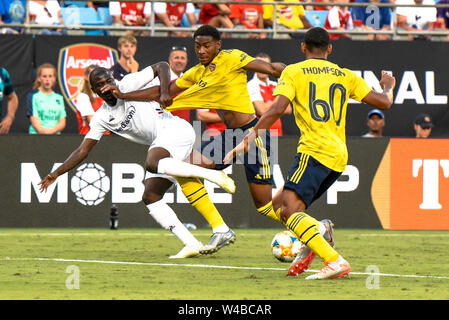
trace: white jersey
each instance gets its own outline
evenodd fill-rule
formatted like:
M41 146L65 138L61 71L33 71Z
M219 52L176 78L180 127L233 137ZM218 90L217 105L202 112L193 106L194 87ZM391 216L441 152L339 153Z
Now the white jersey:
M90 139L99 140L106 131L110 131L124 138L137 143L147 145L151 145L156 138L160 129L165 121L175 118L172 114L162 109L159 103L152 101L130 101L118 99L116 106L110 106L105 102L95 113L90 123L90 130L85 137ZM151 86L149 83L154 77L154 73L152 67L148 67L139 72L128 74L121 81L117 82L118 89L124 93L137 90Z

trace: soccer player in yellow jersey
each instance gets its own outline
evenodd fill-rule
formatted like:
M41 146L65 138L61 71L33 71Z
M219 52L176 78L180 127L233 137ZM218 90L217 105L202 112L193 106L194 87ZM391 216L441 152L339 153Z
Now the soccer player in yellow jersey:
M324 260L325 268L305 279L331 279L343 276L351 271L349 263L335 251L320 233L318 222L304 211L335 182L344 170L348 159L345 134L346 113L349 97L380 109L387 109L391 106L393 99L392 91L395 85L395 78L383 71L380 83L383 92L379 93L372 90L364 80L348 70L326 60L333 47L329 42L329 34L325 29L317 27L308 30L300 47L306 56L306 60L286 67L283 72L274 93L276 97L273 105L261 118L254 128L235 149L226 155L224 162L229 164L234 157L247 151L249 144L272 125L283 113L290 102L293 106L296 122L301 134L297 149L297 154L288 173L285 185L273 200L275 208L279 207L281 216L285 224L307 247L294 260L289 270L289 275L296 276L308 268L317 254Z
M195 49L199 64L186 71L183 75L170 85L170 94L175 95L172 104L164 109L169 111L201 108L208 109L216 109L217 113L228 128L220 135L214 137L202 145L201 152L195 150L191 157L191 163L204 167L220 170L227 166L222 164L224 156L254 127L258 120L247 89L247 70L268 74L274 77L278 78L285 67L284 63L269 63L252 57L240 50L221 50L220 34L217 29L209 25L203 25L196 30L193 37L195 44ZM254 153L244 157L243 161L249 188L255 205L259 213L272 219L281 222L272 205L272 190L274 183L270 158L269 131L266 136L258 138L255 144ZM212 227L214 232L211 239L200 252L206 254L214 252L224 244L234 240L235 236L230 229L216 227L224 223L218 212L213 206L208 197L201 198L206 192L199 180L195 182L178 180L184 193L192 204L206 219ZM159 86L138 91L123 93L110 86L105 86L104 90L111 90L119 98L129 100L153 100L159 97ZM199 207L200 202L203 206Z

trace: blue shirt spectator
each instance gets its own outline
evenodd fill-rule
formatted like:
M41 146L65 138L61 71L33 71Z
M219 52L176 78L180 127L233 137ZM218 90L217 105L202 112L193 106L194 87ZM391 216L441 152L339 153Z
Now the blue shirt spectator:
M354 23L354 25L359 27L364 30L370 31L371 30L391 30L391 26L392 16L391 8L387 7L377 7L376 4L381 3L389 3L389 0L356 0L355 3L370 3L371 5L367 7L355 7L351 8L352 16ZM376 35L372 34L367 38L370 40L376 39L377 40L388 40L391 38L390 35L382 35L380 34Z
M26 0L2 0L0 3L0 24L23 23L25 18L26 8ZM3 33L20 33L21 30L18 28L2 28Z

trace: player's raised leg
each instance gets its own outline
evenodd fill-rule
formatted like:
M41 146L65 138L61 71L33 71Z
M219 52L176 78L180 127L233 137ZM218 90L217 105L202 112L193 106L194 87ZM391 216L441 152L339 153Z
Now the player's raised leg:
M142 199L149 211L149 214L165 229L170 231L182 241L185 247L176 255L169 257L172 258L184 258L193 257L199 255L199 250L202 246L201 242L197 240L178 218L175 212L167 205L163 199L163 195L172 186L173 182L167 179L159 177L153 177L145 180L145 190Z

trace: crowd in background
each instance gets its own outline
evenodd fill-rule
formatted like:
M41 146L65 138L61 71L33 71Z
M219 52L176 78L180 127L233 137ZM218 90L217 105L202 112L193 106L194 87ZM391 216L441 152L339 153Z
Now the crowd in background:
M45 1L29 0L29 22L45 26L58 25L68 25L74 23L83 24L83 19L91 19L84 12L74 20L72 15L77 11L69 8L90 8L95 11L98 17L98 24L109 25L113 27L143 27L142 30L119 30L103 31L104 34L118 35L129 34L141 36L149 36L152 22L152 10L154 10L154 27L172 28L193 27L207 23L218 28L229 29L229 32L223 32L222 37L277 38L301 38L303 33L294 31L319 25L336 32L332 34L332 39L345 38L365 40L397 40L449 40L449 35L440 34L434 36L418 34L396 34L392 36L391 31L393 27L400 31L414 32L427 31L449 31L449 8L423 7L412 7L400 6L395 9L397 25L393 26L392 8L378 5L380 3L394 3L400 5L425 5L448 4L449 0L375 0L334 0L340 5L325 5L329 0L313 1L324 2L322 6L301 5L301 0L280 0L275 13L272 5L263 3L273 0L255 0L251 3L240 4L236 3L226 4L203 3L139 2L111 1L107 2L97 1L63 1L51 0ZM8 27L8 24L20 24L25 22L26 0L1 0L0 7L0 29L2 33L24 33L24 28ZM64 28L37 28L25 31L47 34L66 34L80 31ZM172 30L167 31L158 29L153 35L183 37L190 36L192 32ZM369 6L350 6L354 3L369 3ZM365 33L349 34L344 31L365 31ZM252 29L264 29L268 32L251 32ZM284 5L283 3L298 2L298 5ZM278 32L273 34L274 21ZM374 29L383 32L370 34ZM94 22L86 20L86 24L92 25Z

